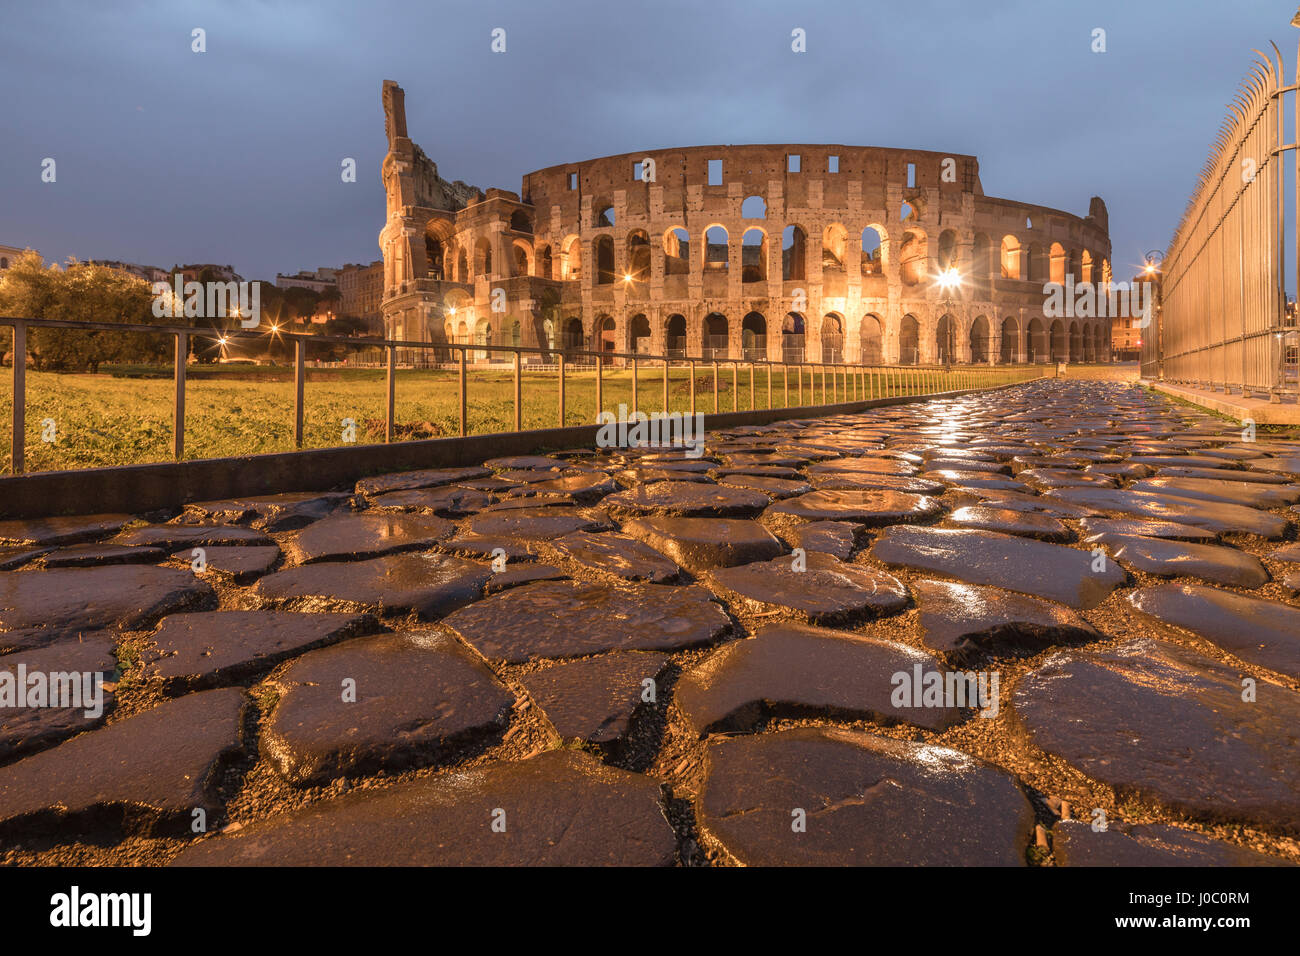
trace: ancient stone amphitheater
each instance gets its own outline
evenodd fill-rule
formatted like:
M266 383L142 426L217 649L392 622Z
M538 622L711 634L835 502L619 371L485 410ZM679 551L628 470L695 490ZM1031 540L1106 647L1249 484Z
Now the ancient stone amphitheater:
M383 89L389 150L383 166L388 218L379 238L385 265L384 321L387 335L414 342L476 344L473 360L509 360L496 346L746 360L879 364L994 363L1108 360L1109 319L1045 316L1044 282L1109 282L1109 244L1106 204L1094 196L1087 217L983 194L976 156L915 150L835 145L698 146L629 153L550 167L524 175L520 193L445 181L432 160L407 135L403 90L390 80ZM412 349L402 359L421 364L438 352Z

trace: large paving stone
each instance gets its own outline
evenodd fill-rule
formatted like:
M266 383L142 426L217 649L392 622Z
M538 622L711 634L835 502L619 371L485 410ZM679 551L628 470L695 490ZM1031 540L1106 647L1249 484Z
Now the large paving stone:
M809 521L832 520L847 520L870 527L916 521L924 521L940 513L941 507L937 501L926 496L903 492L871 489L849 490L827 490L823 489L772 504L765 514L786 516Z
M444 622L488 659L521 662L537 658L577 657L609 650L653 650L668 651L710 644L729 630L730 620L704 589L697 586L633 585L617 587L576 582L545 582L517 588L489 597L449 616Z
M280 532L298 529L348 506L351 496L345 493L328 493L307 492L270 495L188 504L176 524L223 524L246 525L266 532Z
M1075 820L1060 821L1052 830L1054 856L1059 866L1112 867L1208 867L1239 866L1291 866L1288 860L1264 854L1192 831L1164 824L1145 824L1128 827L1112 824L1102 831L1093 831L1090 824Z
M1213 501L1223 501L1263 509L1283 507L1300 500L1300 489L1293 485L1275 485L1250 482L1179 477L1156 477L1137 482L1131 487L1136 491L1148 491L1176 496Z
M641 541L696 575L710 569L765 560L785 552L785 547L775 536L755 520L746 519L662 517L634 518L623 525L623 532Z
M791 538L795 547L801 548L808 552L818 552L831 555L845 561L850 555L855 545L857 532L860 526L850 522L824 521L818 522L801 523L792 529Z
M591 472L534 482L523 488L514 489L506 494L513 496L530 495L563 495L581 504L592 504L619 490L619 484L603 472Z
M378 629L378 623L371 615L234 610L176 614L165 617L150 637L156 648L141 656L150 674L161 679L167 692L174 693L238 682L266 671L294 655Z
M1121 799L1132 798L1152 802L1197 819L1243 823L1290 832L1300 832L1300 763L1295 758L1295 728L1300 725L1300 693L1260 681L1256 701L1244 702L1241 674L1182 646L1151 639L1136 639L1113 649L1060 651L1020 681L1012 699L1017 724L1037 746L1097 780L1115 788Z
M159 548L118 546L110 544L85 543L63 547L48 553L42 563L45 568L59 568L90 567L120 564L132 564L155 563L166 558L166 552Z
M230 577L235 583L242 584L249 583L269 571L280 560L281 552L277 545L243 547L207 547L202 550L207 571ZM192 564L194 558L193 549L183 549L172 556Z
M435 487L490 477L491 472L488 468L476 467L423 470L382 475L360 479L355 486L356 493L368 496L374 496L392 492Z
M458 517L476 512L492 503L492 496L484 492L468 488L453 486L401 490L383 493L367 499L368 511L413 512L434 514L446 517Z
M969 665L990 657L1030 655L1055 645L1077 643L1101 638L1100 634L1075 611L1058 603L997 588L930 580L912 581L911 589L920 607L919 624L923 644L946 659L960 665Z
M671 515L727 517L756 515L770 503L770 497L762 492L736 487L685 482L661 481L628 489L609 496L602 501L601 507L611 515L622 517L645 515Z
M123 514L101 514L84 516L59 516L31 519L13 519L0 521L0 544L15 545L38 545L61 546L95 540L117 533L120 529L133 520L132 516Z
M1247 588L1256 588L1269 581L1269 575L1258 558L1234 548L1133 535L1107 533L1092 537L1091 542L1105 546L1117 562L1127 568L1164 577L1190 577L1209 582Z
M112 636L93 632L76 641L65 641L51 647L0 656L0 760L8 760L16 756L46 747L64 738L95 728L104 722L115 704L116 666Z
M334 778L408 769L446 760L462 749L482 743L507 724L515 698L480 659L444 631L430 631L375 635L307 653L292 663L277 681L287 687L262 735L261 750L282 777L294 784L323 783Z
M946 669L934 656L906 645L824 628L788 624L763 627L754 637L725 644L680 677L673 695L686 720L701 737L716 731L747 731L770 717L806 716L835 719L872 719L886 724L907 723L938 732L958 722L961 714L957 705L926 706L895 696L896 686L905 680L910 688L916 668L944 675Z
M1300 608L1278 602L1260 599L1214 588L1185 584L1168 584L1138 590L1129 596L1129 603L1143 614L1162 623L1183 629L1202 637L1243 660L1295 677L1300 677Z
M742 864L764 866L797 865L855 865L1022 866L1034 822L1033 809L1011 776L952 749L889 739L841 729L797 728L773 734L716 740L707 747L708 770L697 801L697 821L703 833ZM803 811L806 831L795 832L796 811Z
M429 552L396 554L360 562L324 562L283 570L260 579L254 587L254 593L266 606L302 611L373 611L383 614L414 612L425 618L437 617L478 598L490 575L489 568L455 557Z
M1106 561L1104 570L1093 572L1094 558L1090 552L1020 537L984 531L897 526L885 529L870 550L873 557L887 564L950 576L969 583L991 585L1057 601L1078 609L1088 609L1100 603L1125 580L1125 574L1114 562Z
M920 494L925 495L942 494L948 486L945 482L920 478L883 474L838 472L813 475L810 479L812 485L818 490L834 491L857 490L885 490Z
M128 828L150 833L157 826L175 825L189 832L193 809L203 809L210 817L219 807L217 790L223 770L239 748L243 693L230 687L185 696L25 758L0 769L0 826L30 825L70 823L107 818L110 810L127 820Z
M1106 534L1139 535L1150 537L1208 543L1219 539L1216 533L1200 528L1176 522L1120 518L1085 517L1080 520L1081 529L1090 537L1085 538L1085 543L1092 543L1097 536Z
M401 551L424 550L454 534L456 528L450 521L430 515L367 513L336 515L316 522L298 534L287 546L287 554L295 564L308 564L320 561L365 559Z
M0 571L14 570L23 566L48 553L51 549L47 547L36 547L21 545L0 547Z
M1119 514L1170 521L1197 526L1216 533L1240 533L1275 539L1282 537L1286 529L1286 519L1243 505L1175 497L1170 495L1116 489L1069 488L1049 491L1046 495L1071 503Z
M1066 525L1056 518L1045 514L979 505L958 507L949 516L950 520L962 527L1030 537L1048 541L1068 541L1073 534Z
M753 614L783 609L810 623L843 623L866 616L872 617L897 611L907 606L909 599L907 589L893 576L871 567L846 563L830 554L808 551L796 567L796 560L788 555L767 561L710 571L706 580L731 603Z
M646 681L655 682L669 659L663 654L616 651L602 656L562 663L523 675L519 680L547 716L558 734L567 741L578 740L598 746L608 753L614 753L627 735L632 717L638 707L658 700L659 693L657 683L647 687Z
M0 648L32 647L80 631L114 628L126 630L148 627L165 614L215 603L214 589L189 571L140 565L116 565L103 567L0 573Z
M175 551L185 548L220 546L266 546L275 543L264 532L251 528L221 525L149 525L121 533L112 540L112 544L134 547L152 547Z
M387 789L358 791L244 828L237 833L200 842L180 854L173 863L183 866L381 866L404 865L543 866L598 866L671 865L677 841L659 806L659 786L652 778L609 767L589 755L571 750L549 751L525 761L504 763L400 783Z
M603 522L589 518L577 511L564 508L529 507L513 510L480 513L470 518L465 529L470 534L485 537L508 537L523 540L548 540L578 531L595 531L608 530L609 526Z
M561 557L574 562L591 571L629 581L645 581L653 583L666 583L678 577L681 569L661 553L634 538L618 533L595 534L579 531L554 540L550 545Z

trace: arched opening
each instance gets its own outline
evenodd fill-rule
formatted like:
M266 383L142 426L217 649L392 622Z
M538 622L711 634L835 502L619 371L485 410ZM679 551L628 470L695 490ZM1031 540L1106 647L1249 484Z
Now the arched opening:
M883 253L884 247L883 231L876 226L866 226L861 235L861 274L866 275L883 275L884 267Z
M593 204L593 228L611 228L615 226L615 211L612 203L607 200L602 199Z
M799 225L789 225L782 232L782 273L783 281L806 281L806 268L807 238L806 233Z
M823 230L822 251L822 265L823 273L832 272L842 272L844 267L844 259L847 242L847 231L844 226L838 223L832 223Z
M958 237L955 231L948 229L941 231L938 241L937 255L937 267L941 271L959 267L958 258Z
M601 360L604 364L612 363L612 357L603 353L612 353L617 351L616 328L615 320L607 315L596 318L595 327L595 350L602 353Z
M516 210L511 215L509 225L510 229L517 232L532 233L532 225L526 213L521 210Z
M578 236L568 236L561 245L561 279L580 280L582 273L582 253L581 242Z
M742 321L742 354L745 359L751 361L757 361L766 359L766 321L764 316L757 312L749 312Z
M990 344L991 332L988 320L984 315L978 315L972 324L969 336L970 362L980 364L988 364L990 356Z
M1035 282L1041 282L1043 278L1043 258L1042 247L1037 243L1030 243L1022 263L1024 267L1023 278L1028 281Z
M665 276L680 275L688 275L690 270L689 255L689 235L686 229L682 227L675 227L670 229L664 234L663 243L665 256L664 265Z
M1002 323L1001 330L1001 342L1000 361L1004 364L1013 364L1020 360L1018 345L1019 336L1018 321L1012 317L1005 317Z
M745 231L742 237L742 281L746 283L766 281L767 276L767 266L768 250L766 234L761 229L753 228Z
M513 244L513 258L514 276L527 276L532 274L530 250L525 242L517 240Z
M821 353L821 362L832 364L841 364L843 360L843 352L844 338L842 317L835 313L828 313L822 319L820 331Z
M978 282L983 286L987 287L988 281L995 273L996 269L993 259L993 252L991 242L986 233L976 233L973 238L972 249L972 261L970 271L971 278Z
M729 237L727 231L723 226L715 225L706 230L705 236L706 248L704 268L706 274L713 272L725 272L729 270Z
M910 230L904 235L900 251L901 278L904 285L913 286L926 280L928 269L928 244L925 234L917 230Z
M566 320L563 327L562 349L567 353L584 350L584 342L583 324L580 318L573 317Z
M650 278L651 268L650 253L651 249L648 234L642 230L634 230L627 236L627 257L628 267L627 274L633 282L644 282Z
M1081 272L1080 281L1084 283L1091 283L1093 280L1093 259L1089 250L1084 249L1081 254Z
M869 365L883 365L883 339L882 335L883 325L879 317L873 314L868 314L863 317L860 330L860 362Z
M941 364L951 364L956 362L956 322L952 316L945 314L940 319L936 327L935 343L938 360Z
M474 276L489 276L492 272L492 255L491 244L487 238L480 238L475 242L474 251Z
M651 352L651 331L649 319L643 314L635 314L629 322L629 334L631 350L633 353L644 354Z
M802 363L804 355L805 324L803 315L795 312L791 312L786 314L782 324L782 360L787 363Z
M1079 362L1083 361L1083 339L1082 330L1078 322L1070 322L1069 331L1069 349L1067 355L1067 361L1074 362Z
M596 281L598 285L614 284L615 278L615 253L613 239L608 235L599 235L594 241L594 256L596 267Z
M521 329L519 320L513 320L510 326L509 335L509 344L513 347L517 348L521 346Z
M1067 360L1067 351L1066 330L1061 320L1056 320L1050 325L1050 361L1055 362L1063 362Z
M553 279L553 259L550 245L542 245L537 252L537 276L547 279Z
M719 313L714 312L707 315L702 325L702 356L707 359L724 358L728 357L728 323L726 317Z
M491 344L491 323L486 319L479 319L475 325L473 345L480 347L473 352L473 360L478 361L488 361L489 353L485 348Z
M1001 272L1002 278L1013 279L1021 279L1021 251L1018 239L1010 234L1003 238L1001 246Z
M764 198L758 195L752 195L745 198L742 203L741 210L741 217L745 219L766 219L766 204Z
M1026 355L1026 361L1031 363L1048 361L1048 353L1045 330L1042 321L1037 318L1032 318L1028 325L1025 345Z
M444 250L442 240L426 234L425 243L426 258L428 265L427 277L431 279L442 280L444 273Z
M665 341L667 354L671 357L678 358L686 358L687 333L686 318L680 314L672 314L667 320L665 326Z
M1052 242L1049 251L1049 282L1064 286L1067 266L1065 249L1060 243Z
M908 314L903 317L900 325L899 340L899 365L919 365L919 337L920 330L919 321L912 314Z

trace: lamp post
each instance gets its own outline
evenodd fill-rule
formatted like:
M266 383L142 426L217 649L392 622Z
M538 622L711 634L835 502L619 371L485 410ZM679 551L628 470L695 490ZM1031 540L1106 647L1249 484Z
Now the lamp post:
M961 276L956 268L950 267L940 272L937 279L938 284L943 293L943 303L945 315L948 319L946 359L945 366L953 363L953 357L955 350L955 337L954 320L951 314L954 291L961 287Z

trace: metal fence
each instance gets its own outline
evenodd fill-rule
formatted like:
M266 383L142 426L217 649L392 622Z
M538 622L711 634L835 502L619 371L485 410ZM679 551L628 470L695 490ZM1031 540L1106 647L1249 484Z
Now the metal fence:
M404 367L398 355L429 355L433 361L414 363L414 367L449 366L458 371L459 435L469 434L470 371L483 366L513 369L513 431L523 430L522 374L537 364L557 371L555 403L557 427L566 425L566 369L594 375L596 409L605 410L604 373L612 359L631 372L631 401L622 403L633 412L669 411L671 369L688 369L690 414L740 410L740 368L748 369L749 409L758 409L764 397L767 409L796 407L994 387L1039 378L1046 374L1042 366L901 367L676 356L478 344L434 343L367 337L352 337L279 332L276 338L293 346L294 388L294 447L303 448L306 369L309 344L345 345L366 359L382 353L386 370L385 442L395 441L396 370ZM27 334L30 329L69 329L94 332L165 334L173 336L172 457L178 461L185 458L186 373L191 341L266 337L266 331L237 329L217 332L197 328L0 317L0 324L13 328L11 475L24 473L27 411L26 374ZM638 409L638 379L641 375L662 377L662 400L660 409ZM720 380L725 373L730 377L731 409L722 408ZM359 367L374 367L374 361L361 361Z
M1286 143L1287 108L1295 110L1294 121L1300 121L1300 71L1295 84L1285 85L1283 59L1275 45L1273 58L1257 52L1258 61L1237 92L1162 263L1156 289L1153 324L1142 337L1141 364L1143 377L1247 396L1268 396L1273 401L1295 398L1295 311L1287 302L1288 269L1287 229L1300 241L1300 173L1296 142ZM1293 183L1288 201L1287 178Z

